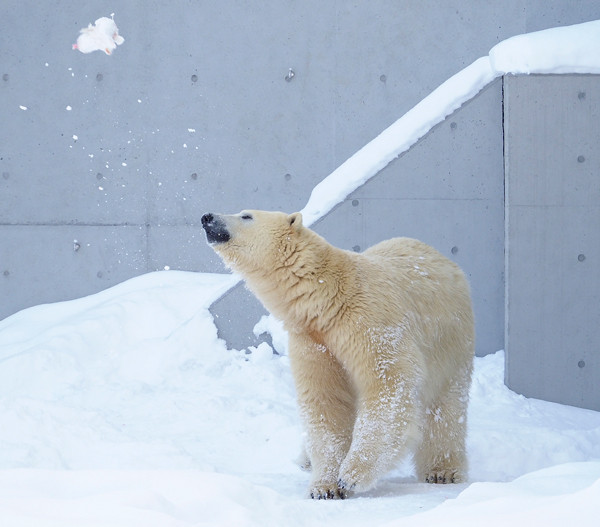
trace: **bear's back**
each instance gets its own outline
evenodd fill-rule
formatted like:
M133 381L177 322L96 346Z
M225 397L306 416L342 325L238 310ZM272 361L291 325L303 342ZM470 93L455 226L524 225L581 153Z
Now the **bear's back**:
M467 279L459 266L432 247L416 239L401 237L382 241L356 256L361 260L358 264L360 270L359 274L369 276L369 290L392 303L400 302L404 307L409 305L417 312L425 312L434 305L446 304L464 310L470 310L470 290Z
M405 237L398 237L385 240L365 250L362 254L367 255L374 255L393 258L402 257L410 257L412 258L422 256L422 257L429 256L443 257L439 252L432 247L416 239Z

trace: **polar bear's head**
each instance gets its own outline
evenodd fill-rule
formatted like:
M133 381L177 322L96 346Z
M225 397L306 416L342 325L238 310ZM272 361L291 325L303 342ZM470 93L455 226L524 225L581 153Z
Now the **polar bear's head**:
M211 213L204 214L201 220L208 242L221 257L228 266L244 275L263 269L268 272L286 264L284 263L295 250L300 233L304 230L302 224L302 216L299 212L288 215L282 212L275 212L252 210L246 210L234 215L226 215Z

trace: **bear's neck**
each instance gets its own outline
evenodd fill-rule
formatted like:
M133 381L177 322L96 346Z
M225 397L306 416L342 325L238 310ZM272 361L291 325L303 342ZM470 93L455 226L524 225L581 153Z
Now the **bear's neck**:
M246 282L249 288L261 301L267 310L283 321L289 331L307 331L321 334L325 334L345 312L348 304L348 299L352 297L352 285L356 283L354 255L332 246L316 235L305 244L301 243L291 252L281 266L271 271L268 275L246 276Z

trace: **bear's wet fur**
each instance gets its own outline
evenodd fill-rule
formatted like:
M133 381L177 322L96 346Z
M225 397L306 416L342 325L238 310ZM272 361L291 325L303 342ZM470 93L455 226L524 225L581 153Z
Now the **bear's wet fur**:
M303 224L301 214L250 210L234 215L205 214L201 220L210 244L228 266L244 278L248 287L272 314L283 321L289 335L289 354L301 416L306 433L306 464L313 472L308 494L315 499L344 498L351 492L365 492L403 457L412 453L419 479L433 483L463 482L468 475L465 442L468 398L474 353L474 323L468 282L458 266L431 247L411 238L396 238L381 242L360 254L336 248Z

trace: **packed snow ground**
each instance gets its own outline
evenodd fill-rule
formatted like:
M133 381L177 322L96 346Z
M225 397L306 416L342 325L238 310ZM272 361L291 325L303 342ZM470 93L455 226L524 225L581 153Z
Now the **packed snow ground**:
M231 350L219 339L208 307L237 279L233 276L164 271L144 275L92 296L68 302L38 306L16 314L0 322L0 526L85 526L296 525L419 525L431 522L465 525L464 520L495 525L525 524L565 525L560 518L579 518L582 524L596 518L600 504L600 413L526 398L510 392L503 384L503 352L476 359L469 417L468 449L472 485L429 485L416 481L409 462L383 479L376 489L355 499L335 502L315 502L305 498L309 476L295 465L302 439L287 356L273 353L267 343L251 350Z
M230 350L218 337L208 306L238 280L231 276L164 271L139 277L91 297L28 309L0 322L0 525L9 527L86 526L134 527L211 525L232 526L294 526L467 525L555 526L596 524L600 509L600 413L524 398L509 391L503 384L503 352L476 359L469 414L468 454L471 466L471 483L459 485L429 485L415 481L409 462L383 479L375 490L349 501L320 502L304 499L309 476L293 464L302 440L283 333L270 319L260 324L271 329L278 354L265 344L250 350ZM498 75L506 72L533 73L600 72L600 20L586 24L515 37L506 41L448 81L316 187L304 211L307 224L320 217Z

